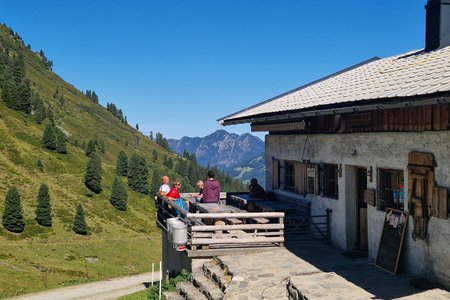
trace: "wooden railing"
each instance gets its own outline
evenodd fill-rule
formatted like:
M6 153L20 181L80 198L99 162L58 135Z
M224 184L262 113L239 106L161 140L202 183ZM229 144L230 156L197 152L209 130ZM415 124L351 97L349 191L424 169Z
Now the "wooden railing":
M250 246L254 246L258 244L272 244L278 246L283 246L284 242L284 213L280 212L252 212L238 213L188 213L187 217L194 225L191 226L191 249L194 250L199 246L203 249L207 249L211 247L220 245L226 247L233 245L240 245L240 247ZM261 224L257 220L268 220Z
M245 249L257 249L263 247L276 247L284 245L284 218L285 214L282 212L240 212L238 211L226 213L191 213L164 197L156 197L157 215L157 223L160 228L167 231L166 221L168 218L177 217L188 226L188 241L187 246L188 252L199 252L208 250L206 255L211 256L214 251L223 250L230 252ZM195 254L194 255L201 256L201 254Z

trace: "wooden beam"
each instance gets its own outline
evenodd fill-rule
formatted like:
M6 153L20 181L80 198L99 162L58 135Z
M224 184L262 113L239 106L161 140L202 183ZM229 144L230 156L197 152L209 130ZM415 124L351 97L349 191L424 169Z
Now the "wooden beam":
M191 243L192 244L197 245L201 245L224 244L241 244L252 243L250 244L259 243L279 243L284 242L284 237L255 237L253 238L243 238L241 239L237 238L219 239L197 238L192 238Z
M192 226L190 231L195 232L206 231L227 230L271 230L283 229L285 225L281 224L243 224L239 225L218 225Z
M248 213L187 213L186 217L189 219L215 219L236 218L281 218L285 216L284 212L258 212L250 213L246 212Z

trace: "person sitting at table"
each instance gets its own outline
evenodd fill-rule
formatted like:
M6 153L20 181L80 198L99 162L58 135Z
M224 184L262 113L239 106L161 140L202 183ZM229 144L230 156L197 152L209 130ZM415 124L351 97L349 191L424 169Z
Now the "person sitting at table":
M219 203L220 199L220 183L214 179L215 175L214 171L210 171L206 174L208 175L208 180L204 183L203 192L203 198L202 202L205 203Z
M167 176L162 176L162 180L163 184L160 187L157 194L159 196L166 196L168 192L169 192L171 188L169 184L170 182L169 177Z
M196 194L191 194L192 197L195 197L196 201L201 201L203 197L203 189L204 185L203 181L199 180L196 185L197 190L198 188L198 193Z
M258 182L256 178L252 178L250 182L249 189L249 195L256 198L265 199L266 193L264 189Z
M182 199L180 193L179 195L179 190L181 186L181 182L179 181L174 181L172 187L166 196L169 200L173 201L178 205L183 208L187 210L189 209L189 203L183 199Z

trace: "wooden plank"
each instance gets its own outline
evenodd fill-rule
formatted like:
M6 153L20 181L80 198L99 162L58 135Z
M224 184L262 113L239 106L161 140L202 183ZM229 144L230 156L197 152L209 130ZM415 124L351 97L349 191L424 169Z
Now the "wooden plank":
M284 237L254 237L250 238L237 238L219 239L197 238L192 238L191 243L197 245L201 245L224 244L235 244L258 243L279 243L284 242Z
M435 217L439 217L439 189L438 187L434 187L433 190L433 202L431 210L431 215Z
M256 236L283 236L284 234L284 232L282 231L277 231L275 232L262 232L250 233L251 235Z
M426 201L428 209L427 208L428 214L428 219L432 212L433 198L434 177L434 172L430 171L427 172L426 192Z
M296 193L300 194L304 194L305 192L305 187L303 183L303 179L306 175L307 174L303 174L303 165L305 164L298 162L296 162L294 166L294 189Z
M389 119L388 118L388 110L384 110L383 113L383 131L388 131L389 127L388 126Z
M269 243L265 245L239 245L233 248L221 248L217 249L201 250L193 249L191 250L187 249L187 253L190 258L206 257L210 257L226 255L246 254L253 253L259 253L265 251L272 251L278 248L277 244ZM195 246L191 246L191 248L193 247Z
M227 218L225 219L228 224L236 225L238 224L242 224L243 222L243 221L236 218Z
M424 126L424 130L432 130L432 106L430 105L424 107L424 115L425 121L424 119L425 124Z
M410 152L408 155L408 164L412 165L423 166L430 166L430 167L434 166L434 159L433 154L429 153L414 152Z
M279 229L283 229L285 225L281 224L241 224L239 225L200 225L192 226L191 229L192 232L201 231L206 231L227 230L264 230Z
M447 189L443 188L439 188L439 193L438 191L439 197L439 204L438 202L439 210L439 218L443 219L447 219L448 217L448 200Z
M440 116L440 106L438 105L434 105L433 108L433 117L432 115L433 123L433 130L440 130L441 121Z
M269 220L266 218L252 218L252 220L253 220L259 224L264 224L269 223Z
M186 217L190 219L214 219L237 218L256 218L260 217L265 218L277 218L284 217L284 212L255 212L251 213L247 212L248 213L187 213Z
M445 105L440 105L440 130L444 130L448 129L449 117L449 104L443 104Z

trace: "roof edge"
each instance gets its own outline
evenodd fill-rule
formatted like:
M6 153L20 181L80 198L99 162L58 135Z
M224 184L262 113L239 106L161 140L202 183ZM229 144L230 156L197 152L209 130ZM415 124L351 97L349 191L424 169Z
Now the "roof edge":
M250 110L279 98L294 92L298 91L307 87L341 74L351 70L362 66L372 62L381 59L377 56L373 57L356 64L346 68L313 81L278 95L263 101L241 110L231 114L218 119L216 121L223 126L227 119L228 119L234 115Z

